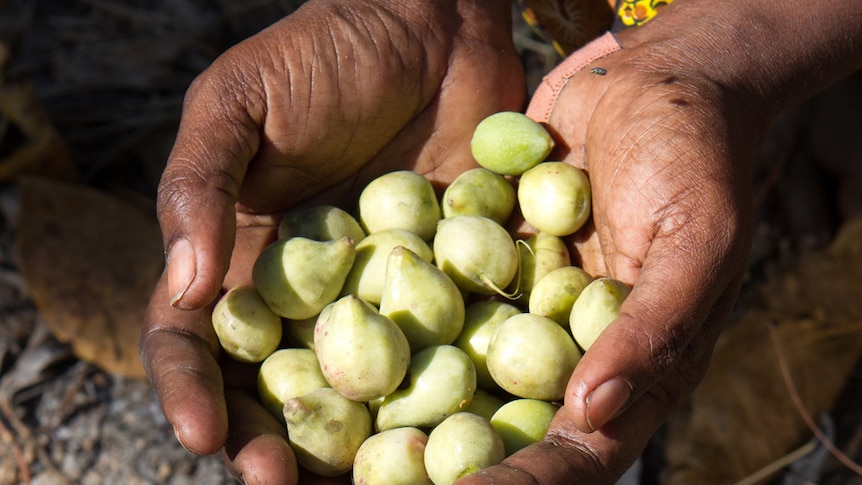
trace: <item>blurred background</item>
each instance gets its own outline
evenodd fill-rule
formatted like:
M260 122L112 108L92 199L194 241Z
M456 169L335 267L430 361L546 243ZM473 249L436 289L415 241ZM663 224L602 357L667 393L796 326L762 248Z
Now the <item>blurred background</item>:
M0 485L23 483L137 484L232 483L218 457L193 457L177 443L143 376L136 350L142 312L164 261L154 207L155 190L175 133L185 89L221 52L299 7L300 0L38 0L0 0ZM760 154L753 179L757 214L755 239L745 289L704 384L654 439L635 468L625 478L626 483L730 483L835 484L862 483L849 460L862 461L862 273L862 143L862 76L857 74L779 116ZM561 59L554 46L526 22L519 5L513 4L514 36L532 87Z

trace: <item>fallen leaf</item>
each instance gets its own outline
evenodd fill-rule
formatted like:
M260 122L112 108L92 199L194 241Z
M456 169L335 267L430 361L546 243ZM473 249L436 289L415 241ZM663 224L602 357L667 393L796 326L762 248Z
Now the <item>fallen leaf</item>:
M153 288L163 268L163 253L159 227L154 212L89 187L24 176L19 182L20 209L17 224L16 257L28 291L38 310L58 340L70 344L78 358L96 365L110 373L137 378L145 376L138 354L138 344L144 312Z
M0 79L0 182L10 182L20 175L31 174L66 180L77 180L79 175L73 162L67 145L44 110L31 85L24 83L4 84Z
M738 482L794 450L813 437L782 375L781 364L785 364L790 379L806 412L815 419L832 408L862 353L862 217L847 223L829 248L806 256L791 270L766 283L759 293L763 308L749 310L730 325L717 346L709 371L684 408L669 420L667 455L670 484L730 484Z

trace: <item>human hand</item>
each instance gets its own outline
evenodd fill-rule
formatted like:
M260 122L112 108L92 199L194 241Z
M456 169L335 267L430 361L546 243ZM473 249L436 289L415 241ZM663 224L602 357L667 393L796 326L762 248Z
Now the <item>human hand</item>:
M727 110L741 102L691 66L679 64L653 43L638 43L637 33L619 35L624 48L581 69L562 89L546 121L558 144L551 158L566 161L588 172L592 189L592 224L570 241L581 266L592 275L613 277L633 287L617 318L582 357L570 380L563 405L544 440L492 467L458 482L462 484L505 483L532 484L613 483L635 460L657 428L702 379L721 328L733 305L744 275L750 236L750 163L769 118L742 110ZM592 67L603 67L601 73L590 72Z
M250 282L251 265L264 246L274 240L280 212L299 204L320 204L353 200L365 183L381 173L399 169L415 170L441 186L474 164L468 142L478 121L497 111L522 109L525 94L522 67L512 45L509 3L501 0L455 0L440 2L380 2L312 0L293 14L224 54L189 88L178 134L160 185L158 212L168 256L167 267L151 300L141 339L141 356L167 419L173 425L180 442L193 453L210 454L223 448L231 469L247 483L296 483L298 470L281 425L252 398L254 369L220 357L210 318L213 302L223 289Z

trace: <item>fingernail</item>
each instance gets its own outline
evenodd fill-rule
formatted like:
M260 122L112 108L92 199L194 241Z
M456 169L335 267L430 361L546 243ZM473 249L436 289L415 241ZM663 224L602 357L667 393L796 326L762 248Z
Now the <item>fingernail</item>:
M170 248L167 259L168 273L168 289L171 296L170 305L176 307L190 286L195 276L195 256L190 241L184 238L177 240Z
M175 436L177 440L185 450L191 453L193 453L186 446L180 437L180 435L179 431L175 425L173 429Z
M593 390L593 391L585 400L586 407L585 412L585 417L588 424L592 431L599 429L617 416L630 399L632 391L630 386L623 380L618 378L614 378L603 383Z

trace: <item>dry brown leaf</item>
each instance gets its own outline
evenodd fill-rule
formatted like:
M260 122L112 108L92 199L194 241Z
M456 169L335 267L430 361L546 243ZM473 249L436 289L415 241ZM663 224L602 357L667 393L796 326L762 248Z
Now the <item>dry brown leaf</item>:
M111 373L137 378L145 375L137 352L142 320L150 294L163 268L163 254L159 227L153 211L147 210L87 187L36 178L22 178L19 183L20 203L17 245L18 263L33 302L59 341L71 343L76 356Z
M77 170L72 161L67 145L46 114L30 85L25 83L7 84L0 83L0 152L9 154L0 157L0 182L12 182L18 175L29 174L68 180L76 180L78 176ZM21 134L21 139L4 140L4 134L14 130Z
M804 257L794 269L767 283L762 290L763 309L748 311L729 327L717 346L710 369L699 387L692 395L688 406L670 420L667 453L670 469L668 484L733 484L793 451L812 437L783 380L779 357L783 358L801 401L808 413L816 419L832 408L862 351L862 217L846 224L829 249Z

